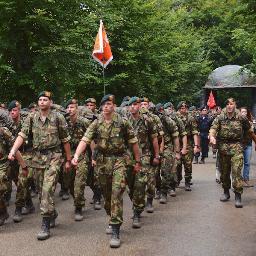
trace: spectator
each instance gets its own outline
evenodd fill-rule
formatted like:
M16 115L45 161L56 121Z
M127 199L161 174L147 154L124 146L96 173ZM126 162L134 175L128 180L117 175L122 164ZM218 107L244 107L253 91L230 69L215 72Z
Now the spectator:
M244 150L243 153L244 157L243 176L244 186L248 187L249 185L250 164L250 163L252 151L252 139L247 136L244 136L243 143ZM253 118L251 113L246 106L239 109L241 110L240 111L242 116L246 116L250 123L253 130Z
M212 121L212 120L208 115L208 110L206 106L205 106L201 108L201 112L198 120L199 126L200 135L201 151L201 159L199 163L200 164L204 164L205 162L205 158L209 157L208 156L209 146L209 142L208 135Z

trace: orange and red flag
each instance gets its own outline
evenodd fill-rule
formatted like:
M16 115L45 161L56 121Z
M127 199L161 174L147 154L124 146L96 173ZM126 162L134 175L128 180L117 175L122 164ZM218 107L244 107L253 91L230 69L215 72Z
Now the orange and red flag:
M103 66L103 68L106 68L113 58L113 57L110 45L108 40L106 31L103 24L102 19L100 22L100 27L97 35L96 38L93 51L92 56L95 60Z
M211 91L207 102L207 106L211 109L215 107L216 105L216 104L212 91Z

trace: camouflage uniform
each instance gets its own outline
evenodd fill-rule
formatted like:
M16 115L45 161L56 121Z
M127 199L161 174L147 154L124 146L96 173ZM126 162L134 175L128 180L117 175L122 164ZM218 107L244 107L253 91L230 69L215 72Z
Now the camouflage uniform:
M167 195L167 194L170 184L172 185L172 189L175 189L176 179L176 155L174 151L173 139L177 138L179 135L178 128L175 122L169 117L165 115L162 115L160 119L162 122L164 130L164 137L163 135L164 143L164 150L162 154L161 169L161 178L162 176L161 185L161 193L165 195Z
M20 151L22 155L23 160L25 161L28 168L28 176L24 176L24 174L21 170L17 162L18 174L17 191L15 204L17 208L21 208L25 206L26 205L31 206L33 205L29 188L30 183L33 178L33 170L32 166L31 168L33 155L32 150L33 150L32 145L31 137L29 135L28 137L24 143L24 144L20 149ZM17 131L16 136L18 135L18 132L22 131L21 130L22 124L24 121L24 119L22 119L17 127Z
M27 117L23 124L21 132L19 134L25 141L32 132L33 138L33 144L34 154L32 162L32 167L35 168L35 173L39 186L39 190L41 201L40 206L42 217L51 217L54 213L54 193L59 172L63 161L61 143L65 143L70 140L70 136L68 135L67 124L64 116L54 111L50 111L44 122L41 120L40 112L32 113Z
M146 114L140 114L139 119L130 118L130 121L135 131L136 136L138 140L139 147L141 152L140 153L141 157L142 167L141 171L137 173L130 171L127 176L129 189L129 195L133 203L133 208L137 210L135 211L142 212L145 206L145 201L146 187L147 185L147 190L148 198L153 198L155 190L155 169L151 165L151 158L153 154L152 149L153 151L152 144L152 139L157 137L158 133L157 127L152 118L151 118Z
M193 136L195 135L199 135L198 125L196 119L189 114L187 114L183 115L178 112L177 113L178 117L181 119L185 127L185 130L187 134L187 149L188 151L186 155L182 155L181 158L180 162L177 166L177 174L178 184L182 179L182 164L184 165L185 177L185 183L190 183L190 182L192 178L192 162L194 154L193 150L194 144L194 140ZM182 141L180 141L181 145L182 147Z
M220 158L221 178L223 185L222 185L224 189L230 189L231 185L230 174L232 174L232 184L234 191L240 194L243 192L243 181L241 176L241 172L243 167L243 147L242 143L244 135L254 131L252 131L250 123L247 118L241 116L238 110L236 110L232 118L228 118L225 108L222 113L214 119L213 123L210 130L210 135L217 136L217 146Z
M0 127L0 215L5 213L6 211L5 198L4 198L6 191L7 193L8 185L8 175L7 177L9 164L7 157L8 157L8 153L14 140L14 137L13 137L11 132L6 128L2 127Z
M182 142L182 138L185 136L187 136L187 131L186 133L185 127L183 122L178 116L175 112L172 113L167 115L176 123L178 129L180 142ZM178 181L177 176L177 166L181 164L181 159L177 160L178 159L174 158L173 168L175 171L174 175L175 177L173 181L175 182L170 184L172 189L175 189L175 185L176 186ZM180 143L180 146L182 146L182 143Z
M99 181L105 201L104 207L107 213L110 217L110 225L122 224L123 220L123 195L126 185L126 164L124 156L128 143L131 144L137 143L137 139L131 126L127 120L120 118L122 117L115 112L112 117L112 121L109 123L105 123L103 115L99 115L99 118L92 123L87 130L82 140L89 145L92 140L95 140L98 149L96 160L97 163L96 170L99 176Z
M87 173L88 175L89 155L89 150L87 150L85 154L81 155L79 159L79 162L76 169L72 168L70 172L70 179L69 186L71 194L74 196L74 203L75 207L83 207L85 204L84 191L86 183ZM90 124L90 122L88 119L78 116L76 121L74 125L70 120L68 123L68 130L71 137L70 143L72 156L73 156L78 145L83 136Z
M146 190L147 198L153 198L157 185L161 184L160 179L160 165L156 166L152 166L151 164L150 172L152 172L151 179L148 181ZM150 112L146 109L141 109L141 112L148 115L152 120L157 130L157 133L159 146L159 148L162 141L164 133L163 128L162 122L158 116ZM153 173L155 178L153 180Z

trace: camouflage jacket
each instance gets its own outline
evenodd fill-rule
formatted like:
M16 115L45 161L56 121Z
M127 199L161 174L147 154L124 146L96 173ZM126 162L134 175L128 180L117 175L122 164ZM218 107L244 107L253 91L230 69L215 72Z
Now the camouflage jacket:
M129 120L132 125L133 129L134 127L135 134L138 140L141 156L145 156L145 155L149 156L153 154L152 140L153 138L157 138L158 134L158 128L156 124L153 120L149 115L140 113L139 119L135 119L131 116Z
M68 131L71 138L70 143L71 148L72 152L76 149L79 143L83 136L90 124L90 121L87 119L81 116L78 116L76 122L73 124L70 120L68 123Z
M177 112L178 117L181 119L185 127L185 130L187 134L188 139L188 143L194 142L193 141L193 135L199 135L199 132L197 120L192 116L189 113L185 115L180 114L180 112Z
M90 144L93 139L97 145L97 151L102 154L107 155L120 155L124 154L127 148L128 144L133 144L139 142L135 135L134 131L131 125L128 120L123 118L118 114L114 112L112 117L112 121L108 124L104 119L103 113L99 115L98 119L93 121L88 128L82 139L85 143Z
M67 123L63 115L55 111L50 111L44 123L42 120L40 114L40 112L30 113L23 123L21 131L18 135L22 137L25 141L31 133L32 137L33 149L39 151L43 150L47 150L56 148L60 148L61 143L70 142L70 137L68 132Z
M4 127L0 127L0 161L7 161L8 154L11 147L14 141L14 137L8 128Z
M173 149L173 139L179 136L178 126L176 125L175 121L168 116L164 114L163 113L160 117L161 122L162 120L164 131L164 147L167 148L167 147L171 148L172 151Z
M228 117L225 108L220 115L215 118L212 124L209 134L217 138L218 146L219 150L226 153L231 155L242 152L243 149L242 144L244 138L248 133L253 132L251 125L249 121L246 117L241 116L238 110L235 110L234 115L230 118Z
M179 134L179 135L181 138L186 135L187 135L183 121L178 117L177 113L173 112L171 113L167 113L167 114L176 124L178 128Z

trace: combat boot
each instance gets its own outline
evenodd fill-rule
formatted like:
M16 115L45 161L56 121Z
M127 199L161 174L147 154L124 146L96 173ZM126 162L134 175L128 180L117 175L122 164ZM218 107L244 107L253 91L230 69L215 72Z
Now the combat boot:
M194 157L193 165L194 164L198 164L198 157Z
M0 209L0 226L2 226L4 224L5 220L9 218L9 215L5 206L4 208Z
M111 235L112 233L112 226L110 225L108 225L106 229L106 234Z
M159 202L162 204L166 204L167 202L167 194L161 193L160 200Z
M63 190L62 199L63 200L68 200L69 198L69 194L68 190Z
M191 191L190 182L185 182L185 191Z
M199 162L199 164L205 164L205 158L203 156Z
M26 215L32 213L36 212L35 211L35 208L31 199L30 201L26 203L24 207L22 209L22 215Z
M159 200L160 198L160 191L158 190L156 190L154 199Z
M23 220L22 213L22 207L16 207L14 216L13 217L13 221L16 223L18 223L22 221Z
M120 246L120 225L112 225L112 233L110 243L110 247L113 248L119 248Z
M147 202L146 205L147 211L146 209L147 213L153 213L154 211L153 204L152 204L153 202L153 198L147 198Z
M175 189L176 188L170 190L170 196L172 197L176 197L176 193Z
M241 194L237 192L235 192L235 207L238 208L243 208L243 205L241 201Z
M101 191L98 187L96 190L95 188L94 194L94 198L93 196L94 200L94 210L101 210Z
M54 212L50 218L50 228L54 228L56 226L56 222L55 222L58 216L58 214L56 210L54 210Z
M84 217L82 213L82 207L76 207L75 210L75 221L81 221L85 218Z
M45 240L49 238L50 236L50 217L43 217L42 222L41 231L38 233L37 238L39 240Z
M220 200L220 201L225 202L229 200L230 198L230 196L229 189L224 189L224 193L221 195Z
M132 227L135 228L141 228L140 213L136 210L134 210L133 220Z

